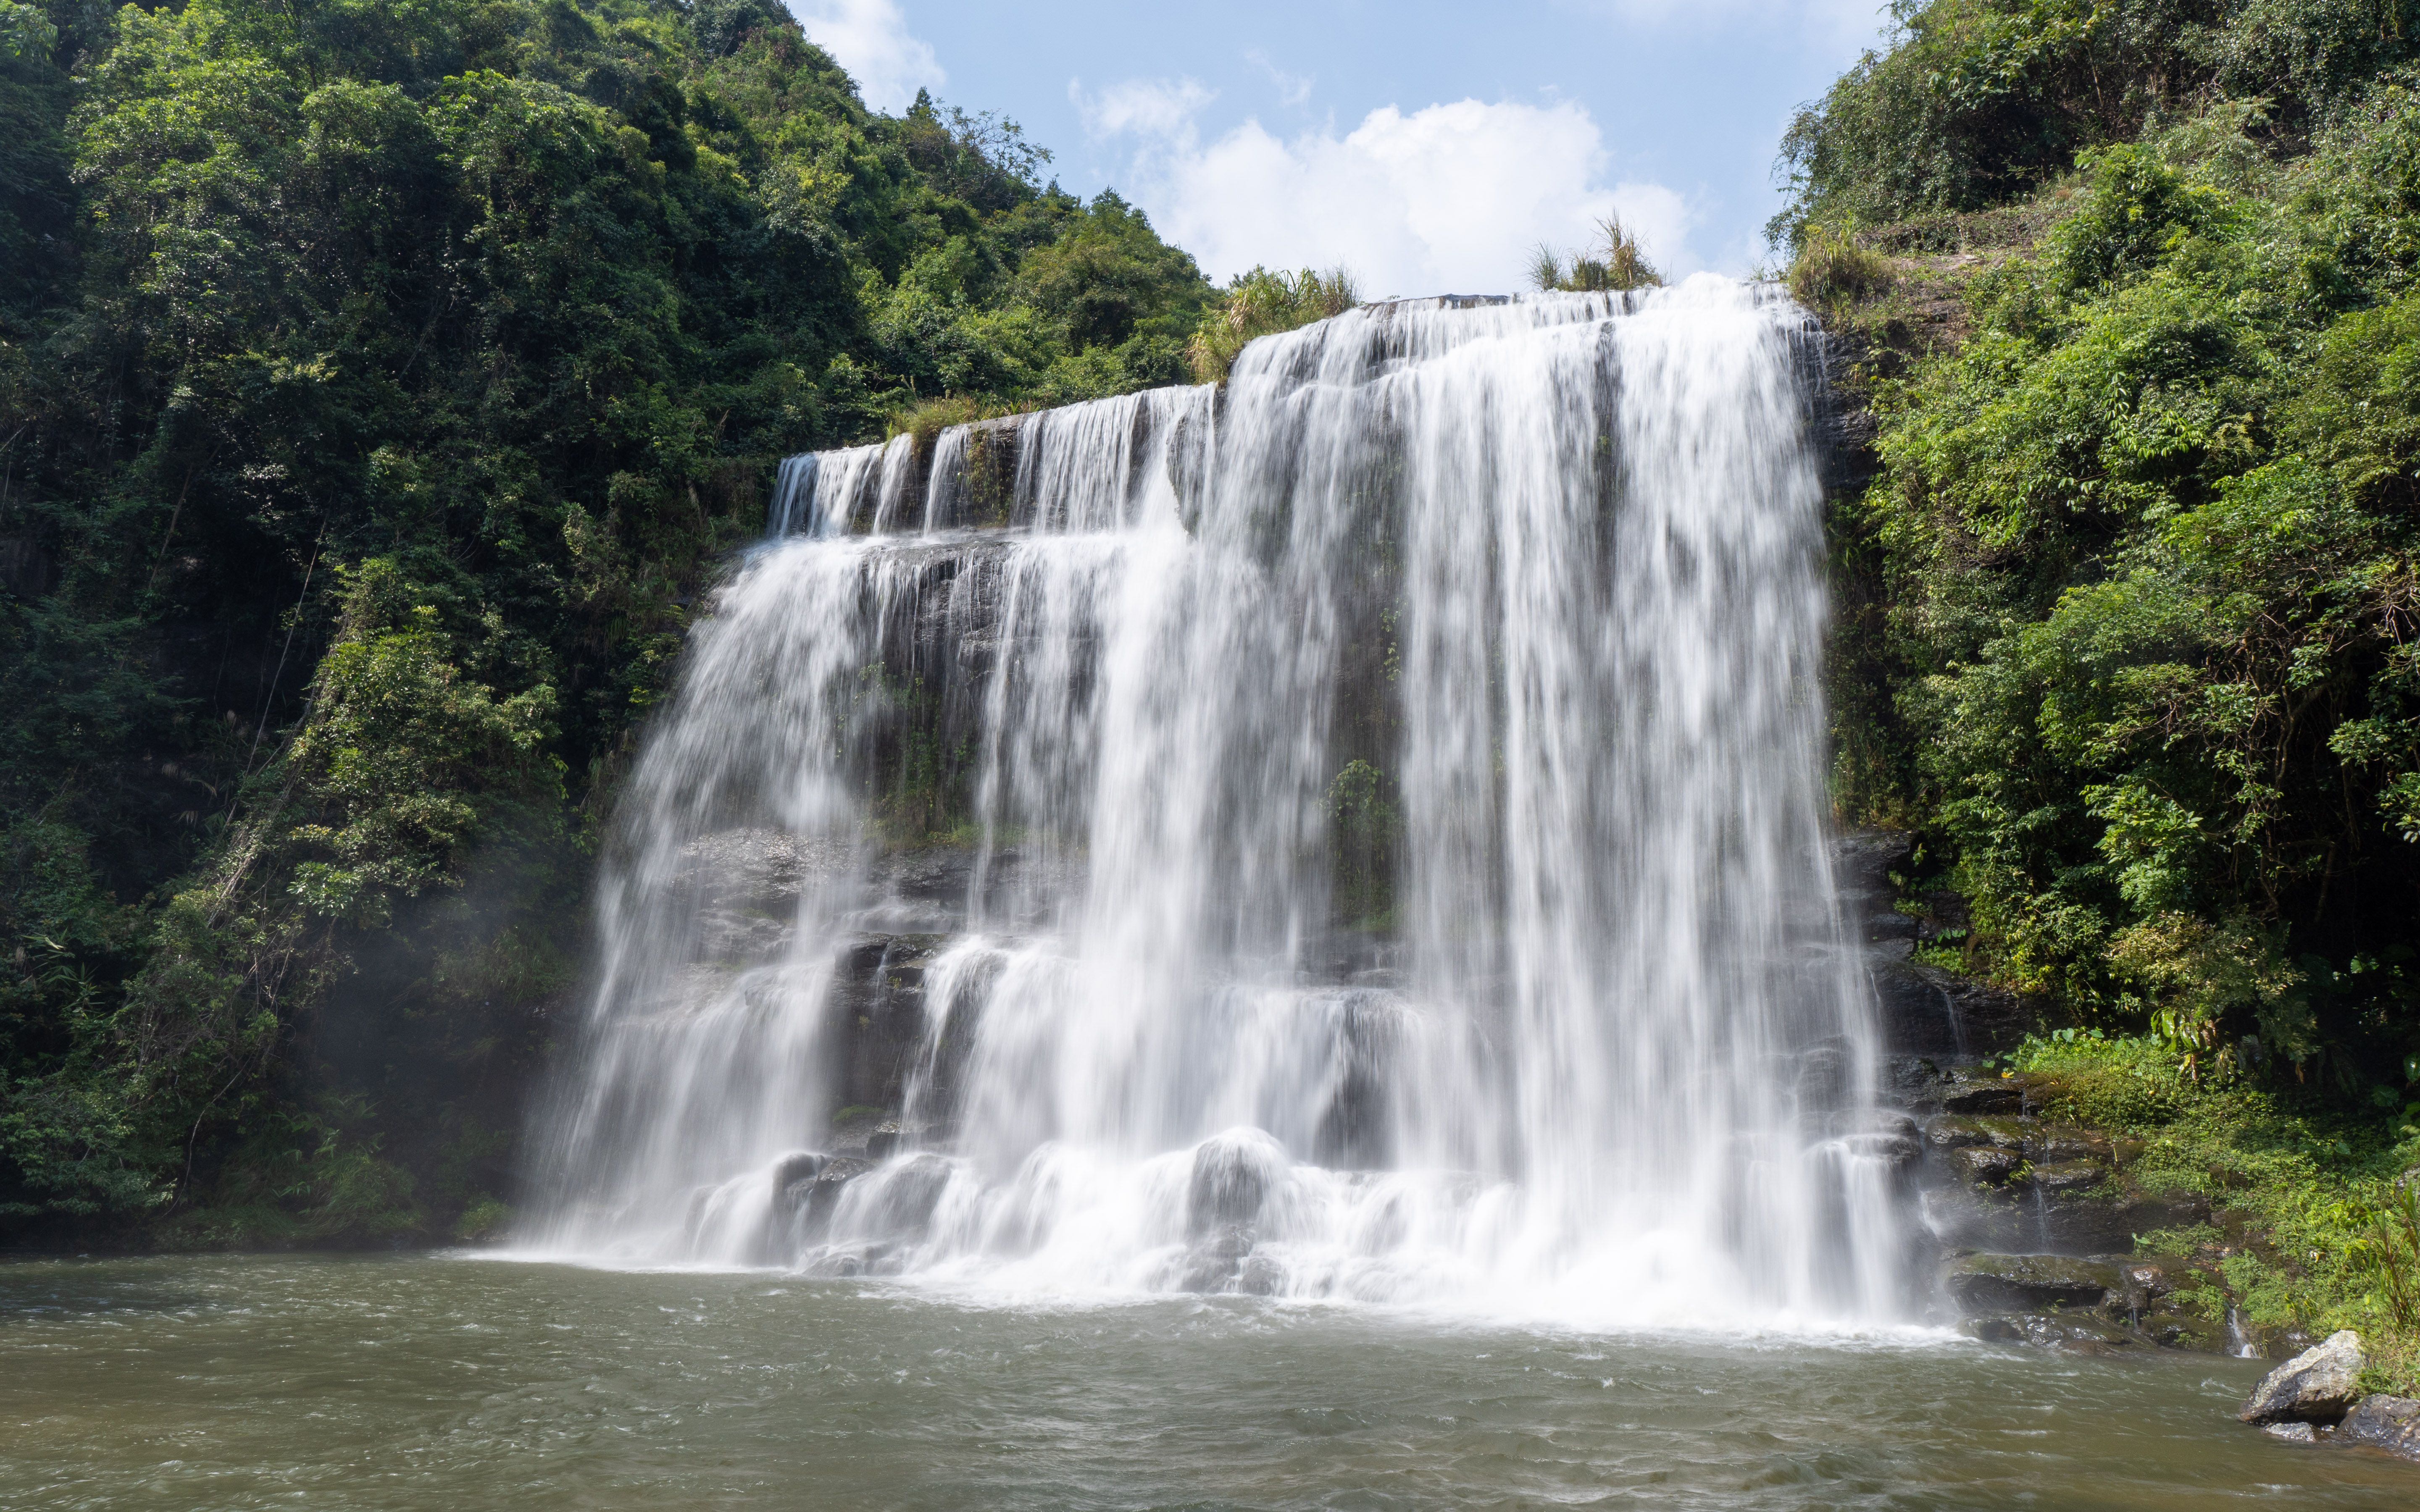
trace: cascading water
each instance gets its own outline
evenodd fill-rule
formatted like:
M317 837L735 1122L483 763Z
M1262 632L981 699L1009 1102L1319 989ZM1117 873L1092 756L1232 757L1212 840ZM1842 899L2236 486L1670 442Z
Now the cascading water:
M532 1247L632 1263L768 1264L955 1281L1013 1294L1180 1288L1430 1303L1608 1323L1882 1318L1900 1310L1900 1209L1870 1115L1871 1011L1831 901L1821 776L1821 537L1799 311L1774 291L1702 277L1654 294L1389 303L1251 344L1226 387L1156 391L785 463L768 540L722 590L637 770L602 888L600 986L575 1060L543 1120Z

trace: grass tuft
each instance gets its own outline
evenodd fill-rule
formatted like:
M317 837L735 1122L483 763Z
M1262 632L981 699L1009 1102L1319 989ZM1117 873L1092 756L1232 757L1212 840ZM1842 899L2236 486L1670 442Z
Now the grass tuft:
M1223 306L1208 314L1188 343L1186 357L1198 382L1223 382L1243 347L1256 337L1286 332L1345 312L1360 302L1357 282L1351 273L1341 267L1326 270L1274 271L1258 267L1232 281L1223 295Z
M1846 227L1809 226L1801 240L1799 250L1788 275L1791 293L1800 303L1813 309L1844 299L1864 301L1887 290L1896 279L1892 259L1861 245Z
M1592 292L1626 291L1663 285L1662 273L1651 262L1639 239L1615 216L1608 216L1598 223L1599 239L1592 247L1565 255L1543 242L1534 250L1529 280L1539 291Z

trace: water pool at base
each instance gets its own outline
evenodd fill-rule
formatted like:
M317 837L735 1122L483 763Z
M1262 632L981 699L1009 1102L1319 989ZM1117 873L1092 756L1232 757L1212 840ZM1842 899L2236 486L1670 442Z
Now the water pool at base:
M972 1307L892 1288L752 1273L625 1273L421 1256L170 1258L0 1264L0 1503L17 1512L70 1508L239 1509L679 1508L944 1509L1569 1507L1716 1508L2383 1509L2420 1506L2420 1469L2365 1453L2282 1444L2234 1424L2228 1415L2263 1366L2198 1355L2093 1360L1957 1343L1576 1335L1460 1325L1363 1309L1193 1297L1058 1310Z

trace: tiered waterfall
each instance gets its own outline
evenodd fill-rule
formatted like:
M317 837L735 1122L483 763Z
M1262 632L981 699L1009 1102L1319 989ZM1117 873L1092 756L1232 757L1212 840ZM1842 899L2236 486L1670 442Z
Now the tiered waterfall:
M1828 879L1818 667L1825 607L1805 315L1772 289L1701 277L1671 291L1375 305L1248 347L1224 388L1167 389L790 460L783 469L769 532L712 601L630 784L602 881L595 998L561 1087L541 1116L527 1246L619 1263L756 1265L902 1277L1003 1297L1186 1290L1388 1301L1616 1323L1877 1319L1895 1313L1900 1222L1888 1163L1871 1153L1872 1012Z

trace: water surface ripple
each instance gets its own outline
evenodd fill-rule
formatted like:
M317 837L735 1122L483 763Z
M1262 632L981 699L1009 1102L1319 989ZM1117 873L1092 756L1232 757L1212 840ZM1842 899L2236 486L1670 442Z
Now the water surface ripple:
M2420 1471L2357 1451L2295 1448L2236 1427L2228 1415L2261 1366L2203 1356L2088 1360L1952 1343L1575 1335L1457 1326L1384 1311L1212 1296L1057 1310L967 1308L893 1288L754 1273L625 1273L434 1257L282 1257L35 1262L0 1265L0 1504L14 1509L309 1507L320 1512L449 1508L1178 1509L1487 1507L2198 1509L2214 1507L2407 1508L2420 1502Z

